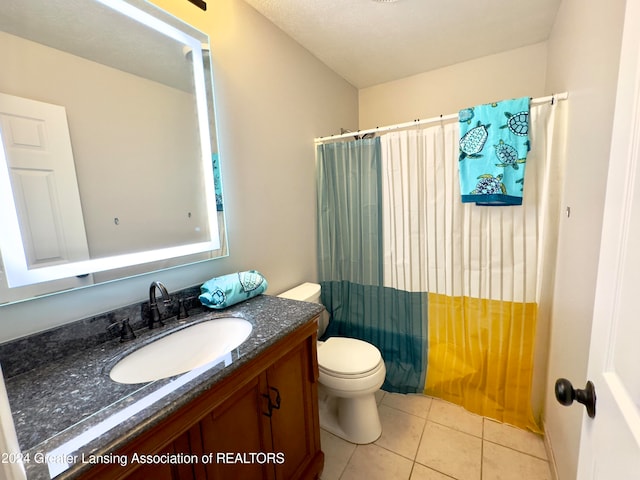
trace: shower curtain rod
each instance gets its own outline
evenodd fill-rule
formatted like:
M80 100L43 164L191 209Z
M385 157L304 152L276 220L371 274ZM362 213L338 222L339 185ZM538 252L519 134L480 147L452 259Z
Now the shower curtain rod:
M416 126L423 125L445 121L454 120L458 118L458 113L453 114L443 115L422 120L418 119L413 121L388 126L372 128L373 129L362 130L329 136L314 138L314 144L322 143L334 140L364 135L371 133L378 133L408 128ZM565 92L543 97L531 98L531 104L536 105L551 102L552 104L556 101L565 100L568 98L568 93Z

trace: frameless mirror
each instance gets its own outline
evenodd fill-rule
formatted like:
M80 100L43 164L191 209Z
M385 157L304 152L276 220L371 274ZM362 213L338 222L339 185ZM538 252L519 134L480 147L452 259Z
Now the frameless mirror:
M143 0L1 0L0 5L0 117L0 254L0 304L227 255L214 117L212 73L207 36Z

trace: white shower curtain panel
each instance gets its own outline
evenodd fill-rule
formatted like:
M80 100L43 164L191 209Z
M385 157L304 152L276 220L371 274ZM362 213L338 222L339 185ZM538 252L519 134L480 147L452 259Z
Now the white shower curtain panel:
M554 154L553 135L557 105L544 104L531 107L530 122L531 150L528 154L522 206L487 207L461 202L458 175L459 127L456 121L433 126L389 133L381 136L382 161L384 286L412 292L425 292L515 302L539 302L544 273L553 271L552 266L555 256L552 249L543 247L556 238L562 166Z

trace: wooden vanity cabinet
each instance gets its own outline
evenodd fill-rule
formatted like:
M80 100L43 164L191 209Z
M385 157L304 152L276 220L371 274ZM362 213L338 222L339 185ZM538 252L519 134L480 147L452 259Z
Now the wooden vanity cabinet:
M81 478L160 480L188 479L199 480L281 480L318 478L323 468L324 458L320 445L317 394L318 370L316 352L317 318L293 332L234 372L154 428L142 434L117 452L131 460L134 454L177 454L192 455L198 461L173 464L143 464L128 462L126 467L115 465L96 465Z

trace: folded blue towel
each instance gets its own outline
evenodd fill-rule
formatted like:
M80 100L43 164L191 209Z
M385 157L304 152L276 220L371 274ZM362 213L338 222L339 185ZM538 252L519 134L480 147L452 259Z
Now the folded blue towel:
M528 96L460 110L459 114L460 134L460 142L459 171L462 202L474 202L479 205L522 205L522 200L526 157L530 148L529 135L529 113L530 101Z
M201 287L201 294L199 297L200 302L205 306L215 309L222 309L243 301L247 300L266 291L268 285L266 279L258 271L252 270L217 277L207 281Z

